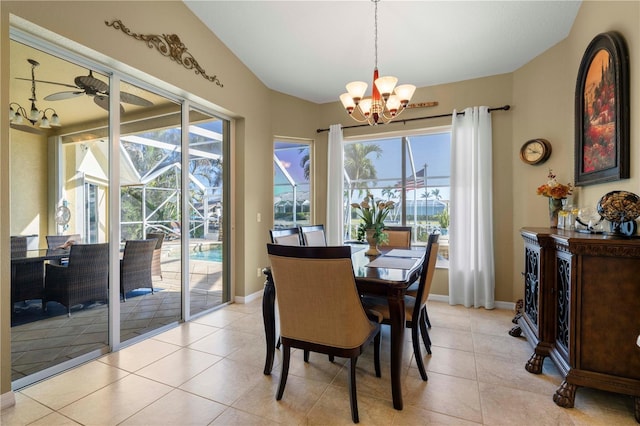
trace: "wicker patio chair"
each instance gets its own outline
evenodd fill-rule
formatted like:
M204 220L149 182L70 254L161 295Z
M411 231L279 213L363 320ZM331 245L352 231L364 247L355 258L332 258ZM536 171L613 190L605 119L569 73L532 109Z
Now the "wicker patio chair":
M89 302L108 301L108 280L109 258L109 246L107 242L98 244L77 244L70 247L69 261L67 266L47 264L45 268L45 286L43 306L46 311L48 302L55 301L60 303L66 307L68 315L71 316L71 307Z
M162 280L161 259L161 250L165 236L165 233L155 232L148 232L146 235L146 239L156 239L156 245L153 252L151 271L151 276L159 276Z
M47 235L46 238L47 244L47 248L54 249L62 246L69 241L73 241L74 244L79 244L81 241L81 234L70 234L68 235Z
M152 269L153 253L156 246L156 239L150 239L146 240L127 240L125 245L123 257L120 264L120 281L121 295L124 301L126 301L126 295L131 291L140 288L150 288L152 293L154 292L151 273Z

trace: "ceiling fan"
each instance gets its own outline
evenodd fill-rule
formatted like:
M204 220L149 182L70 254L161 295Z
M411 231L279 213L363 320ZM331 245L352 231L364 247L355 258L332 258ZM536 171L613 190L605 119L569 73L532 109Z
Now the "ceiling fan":
M92 70L89 70L89 74L85 76L77 76L74 80L75 85L57 82L41 80L35 80L36 82L57 85L71 88L76 90L53 93L43 98L48 101L54 101L68 99L84 95L92 96L96 104L105 110L109 110L109 103L108 99L109 93L109 85L101 80L94 77ZM145 107L152 106L152 102L134 94L125 92L120 92L120 101L124 103ZM20 80L30 80L32 79L18 78ZM125 111L120 105L121 112Z

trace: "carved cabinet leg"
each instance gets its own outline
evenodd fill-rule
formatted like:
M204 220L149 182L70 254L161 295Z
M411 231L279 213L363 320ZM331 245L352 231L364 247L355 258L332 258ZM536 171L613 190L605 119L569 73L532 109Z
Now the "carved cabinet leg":
M541 374L544 360L544 356L534 353L527 362L525 366L526 371L533 374Z
M553 400L558 406L566 408L570 408L574 407L575 398L575 394L577 389L576 385L568 383L565 379L556 391L553 397Z

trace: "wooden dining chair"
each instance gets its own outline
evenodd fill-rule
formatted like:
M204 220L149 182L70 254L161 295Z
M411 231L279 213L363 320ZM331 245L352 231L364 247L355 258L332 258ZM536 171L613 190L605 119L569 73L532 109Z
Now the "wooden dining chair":
M414 355L421 377L425 382L428 378L421 353L419 340L421 335L428 353L431 353L430 348L430 340L426 324L421 318L424 306L425 306L433 278L438 253L438 243L432 243L429 253L425 255L420 277L417 295L415 298L411 296L404 296L406 321L405 326L411 329ZM386 297L363 296L363 305L371 311L379 312L383 317L382 323L390 325L391 322L389 306Z
M439 234L435 233L431 233L428 238L426 249L426 256L428 256L430 252L432 244L438 242ZM417 294L420 280L417 280L407 289L406 294L413 297L417 297ZM431 328L431 325L426 305L425 303L422 318L420 319L424 321L428 328ZM430 346L430 342L425 342L425 346ZM427 350L430 354L430 350L428 347Z
M349 359L350 371L349 380L350 400L352 419L355 424L359 422L356 393L356 361L370 342L374 341L374 361L376 377L380 377L380 315L375 318L379 321L372 321L363 307L357 289L351 261L351 250L348 246L325 247L298 247L269 244L267 246L280 314L280 323L283 352L282 370L276 400L282 399L288 375L291 347Z
M387 242L380 245L383 246L402 248L408 248L411 246L412 238L412 227L400 226L396 226L392 227L385 227L382 232L387 235Z
M302 237L302 241L303 245L308 246L327 246L324 227L324 225L312 225L300 226L300 233Z
M148 239L144 240L126 240L124 251L120 264L120 279L121 297L126 302L126 295L131 291L140 288L150 288L152 293L154 292L152 277L152 269L153 253L156 246L156 239Z
M296 246L302 245L302 239L301 241L300 231L298 227L293 228L271 229L270 232L271 242L274 244Z

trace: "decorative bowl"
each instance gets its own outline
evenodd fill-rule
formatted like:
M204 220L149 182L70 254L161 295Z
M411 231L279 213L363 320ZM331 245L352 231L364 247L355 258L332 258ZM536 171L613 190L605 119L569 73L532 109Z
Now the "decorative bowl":
M597 205L597 211L601 216L610 222L615 223L621 223L635 220L636 218L640 216L640 197L633 193L625 191L613 191L604 195L599 201Z

